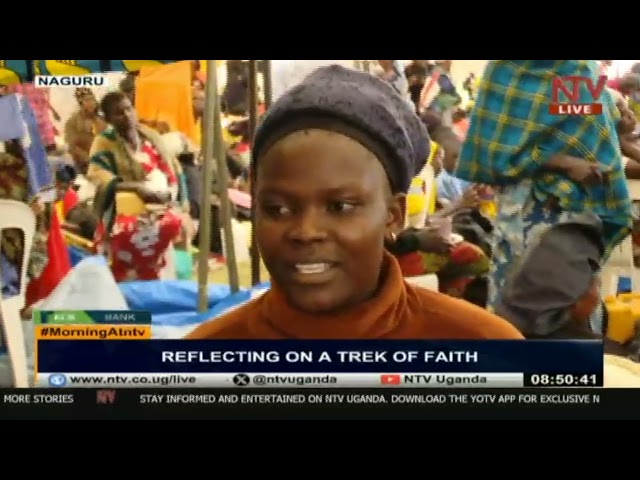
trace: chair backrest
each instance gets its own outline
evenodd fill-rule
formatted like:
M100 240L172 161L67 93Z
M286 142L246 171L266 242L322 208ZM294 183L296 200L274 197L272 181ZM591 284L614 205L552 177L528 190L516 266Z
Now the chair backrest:
M21 286L19 295L24 299L26 291L26 280L28 260L30 256L35 233L36 223L35 215L29 206L21 202L10 200L0 199L0 231L7 229L18 229L22 231L24 235L23 267L20 273L20 282Z
M28 205L17 201L0 199L0 231L7 229L18 229L22 231L24 236L24 243L22 263L20 274L20 289L18 295L7 298L0 297L0 314L4 335L4 340L8 349L14 378L14 386L20 388L28 387L27 355L20 311L24 308L25 304L27 281L27 267L31 253L36 226L36 221L34 213Z

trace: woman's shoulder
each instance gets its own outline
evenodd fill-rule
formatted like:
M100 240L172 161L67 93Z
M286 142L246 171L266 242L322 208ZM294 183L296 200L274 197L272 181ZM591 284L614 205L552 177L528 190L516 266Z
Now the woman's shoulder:
M461 299L412 285L407 285L407 295L409 306L414 316L422 321L425 331L425 338L458 339L523 339L521 333L509 322L486 310Z
M97 135L96 135L94 139L94 143L102 144L105 145L109 145L114 144L117 138L117 135L114 128L110 125L105 128Z
M261 307L261 298L257 298L246 303L216 318L210 320L198 326L189 334L184 338L197 340L212 339L225 339L232 340L247 339L251 338L249 326L250 320L257 316Z
M96 160L105 155L110 157L114 156L116 141L116 134L113 127L109 127L102 132L94 137L91 147L90 153L92 160Z

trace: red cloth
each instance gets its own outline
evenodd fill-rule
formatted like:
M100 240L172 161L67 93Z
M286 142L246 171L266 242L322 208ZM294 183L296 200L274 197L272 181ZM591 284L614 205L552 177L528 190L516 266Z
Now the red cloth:
M130 280L158 280L161 269L165 266L164 255L170 244L181 232L182 221L179 215L171 211L167 211L154 223L147 225L137 216L131 216L117 215L109 240L109 245L111 252L111 269L115 279L119 282ZM96 233L96 245L104 245L104 228L101 224Z
M79 201L79 197L76 191L71 188L69 188L65 194L63 198L63 206L62 213L65 219L68 214L74 207L78 205Z
M610 80L609 80L607 84L608 87L617 91L620 91L620 86L621 80L618 78Z
M52 292L72 268L71 262L68 250L64 240L58 215L52 213L47 249L48 247L48 262L41 276L36 279L32 279L27 287L26 296L26 305L29 306L36 302L45 298Z
M174 185L178 182L175 174L171 168L165 161L153 145L149 142L145 141L142 146L142 150L149 158L150 162L146 163L143 163L143 167L146 173L148 174L157 168L167 176L169 185Z

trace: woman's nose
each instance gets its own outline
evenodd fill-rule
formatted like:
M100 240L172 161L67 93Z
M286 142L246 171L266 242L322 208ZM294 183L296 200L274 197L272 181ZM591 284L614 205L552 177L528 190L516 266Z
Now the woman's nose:
M292 223L288 233L289 238L295 241L302 242L311 242L324 240L327 236L326 225L323 214L317 210L313 209L308 210L300 213L292 219Z

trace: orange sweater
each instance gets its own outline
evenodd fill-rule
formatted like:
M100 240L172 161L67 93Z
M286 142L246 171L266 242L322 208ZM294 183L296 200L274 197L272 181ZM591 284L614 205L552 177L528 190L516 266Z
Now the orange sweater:
M202 324L185 338L192 339L462 339L523 339L522 335L510 323L470 303L405 283L397 261L388 253L386 260L388 266L383 285L375 297L344 312L328 315L313 315L298 311L289 305L280 289L275 285L262 296L214 320Z

